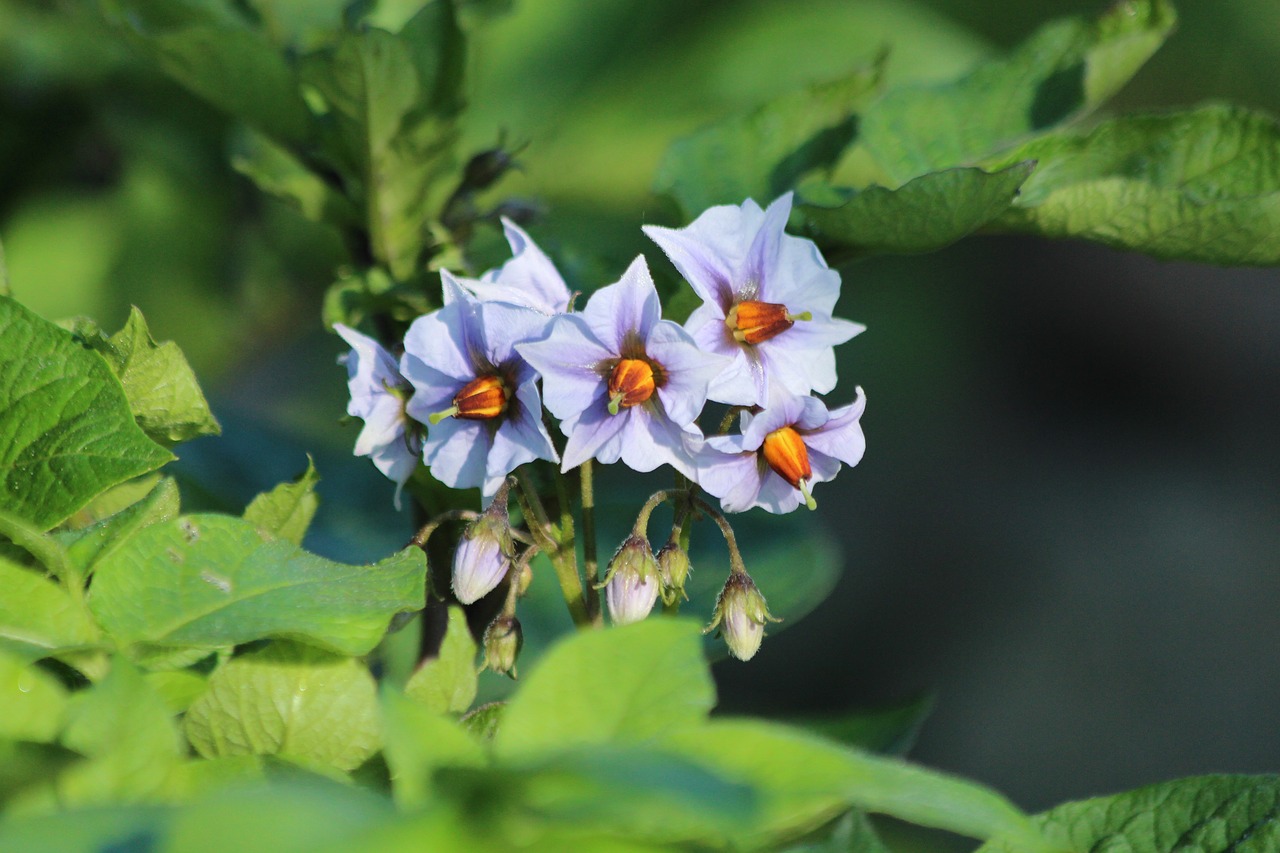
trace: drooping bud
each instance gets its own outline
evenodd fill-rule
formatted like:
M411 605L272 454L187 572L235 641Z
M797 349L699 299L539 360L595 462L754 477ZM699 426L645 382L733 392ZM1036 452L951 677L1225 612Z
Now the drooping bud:
M515 580L517 597L524 597L533 579L533 571L527 560L522 560L519 566L518 573Z
M608 382L609 402L608 407L610 414L617 415L620 408L632 407L648 400L653 394L656 388L653 366L645 359L621 358L611 372Z
M517 678L516 663L523 644L522 630L518 619L513 615L499 615L487 627L483 637L484 657L483 668L487 668L499 673L507 674L513 679Z
M687 598L684 588L690 569L690 561L688 555L676 541L670 541L660 549L656 556L656 560L662 584L661 594L665 603L672 604L679 598Z
M765 622L780 621L769 614L764 596L760 592L748 574L739 571L731 573L717 600L712 622L703 632L708 633L718 627L732 655L740 660L747 661L755 655L762 641Z
M804 495L806 504L811 510L816 508L816 503L808 492L809 482L813 475L807 448L801 436L792 426L785 426L771 432L765 437L762 448L763 456L771 469Z
M813 317L808 311L797 315L790 314L784 304L748 300L739 303L730 308L724 322L736 341L749 344L757 344L770 339L791 328L797 320L809 320Z
M623 625L643 620L653 608L659 594L661 584L658 567L649 543L643 536L633 534L622 543L611 560L605 581L607 604L614 625Z
M472 604L496 588L510 569L514 549L509 522L507 501L508 487L501 487L490 505L464 532L454 553L451 585L458 600L463 604Z

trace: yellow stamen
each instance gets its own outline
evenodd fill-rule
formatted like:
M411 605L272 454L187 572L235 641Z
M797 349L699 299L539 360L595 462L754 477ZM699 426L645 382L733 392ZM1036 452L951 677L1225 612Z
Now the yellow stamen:
M791 328L796 321L812 320L812 314L806 311L799 314L790 314L784 304L747 300L734 305L726 315L725 324L737 341L754 345L774 337Z
M648 361L641 359L623 358L616 364L611 373L608 382L609 400L608 409L611 415L615 415L623 408L635 406L650 399L656 389L656 385L653 367Z
M454 407L453 416L465 419L478 420L486 420L498 417L506 410L508 403L508 390L500 378L492 375L488 375L476 378L463 387L453 399Z
M813 476L806 447L798 432L792 426L784 426L770 433L765 437L762 450L765 460L773 470L795 488L800 489L807 497L806 504L812 503L812 498L807 495L807 487L801 484Z

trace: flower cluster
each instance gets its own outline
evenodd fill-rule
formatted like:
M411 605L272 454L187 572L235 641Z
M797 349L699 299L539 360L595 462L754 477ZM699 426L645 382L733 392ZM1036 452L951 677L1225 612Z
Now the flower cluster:
M422 460L433 478L453 488L479 488L487 504L507 488L508 475L526 463L542 459L567 472L592 460L648 471L667 464L734 513L757 507L776 514L815 505L811 489L860 459L865 448L859 420L866 402L859 388L852 403L831 410L815 394L829 394L836 387L835 348L864 327L832 316L841 283L811 241L784 233L793 200L788 192L763 210L753 201L710 208L684 229L643 227L703 301L682 325L665 318L645 257L637 256L618 281L595 290L580 311L555 265L518 226L502 221L514 256L505 265L474 280L442 272L443 305L410 325L398 361L376 342L344 326L337 329L353 349L348 359L352 414L366 421L356 448L401 486ZM607 599L617 623L645 617L659 596L673 601L645 538L633 536L615 558ZM513 553L496 520L488 518L465 536L458 554L484 554L474 560L456 560L454 588L464 602L475 600L500 584ZM730 407L719 432L708 436L699 422L709 401ZM717 612L717 621L736 626L749 616ZM750 613L768 614L757 591ZM473 562L482 578L457 578ZM547 423L557 424L564 441L553 440ZM722 595L722 604L745 598Z

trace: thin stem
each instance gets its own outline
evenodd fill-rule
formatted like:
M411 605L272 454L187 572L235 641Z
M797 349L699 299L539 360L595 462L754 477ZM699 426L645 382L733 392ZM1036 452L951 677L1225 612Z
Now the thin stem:
M603 625L598 586L599 581L598 571L598 548L596 537L593 462L589 458L579 468L582 511L582 531L584 551L584 567L588 612L594 624Z
M730 556L731 574L747 574L736 540L733 529L721 513L705 501L696 497L691 497L692 502L702 511L715 521L726 541Z
M567 543L557 541L551 534L551 524L526 469L522 467L517 474L519 485L516 494L526 518L526 522L536 542L548 556L556 573L567 606L575 624L580 627L589 627L593 623L587 611L581 578L578 573L576 556L572 540Z
M721 435L726 435L732 427L735 418L742 412L750 410L751 406L735 405L729 407L721 421L718 432Z
M646 501L637 517L633 530L633 534L647 538L647 530L649 519L654 509L664 502L687 493L683 490L669 489L656 492Z
M425 550L430 536L446 523L453 521L472 521L479 517L480 513L473 510L456 509L447 511L435 517L421 527L417 533L411 538L406 547L410 545L419 547Z

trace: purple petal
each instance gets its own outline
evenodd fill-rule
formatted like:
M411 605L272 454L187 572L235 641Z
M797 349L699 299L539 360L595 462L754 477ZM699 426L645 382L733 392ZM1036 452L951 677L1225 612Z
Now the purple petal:
M401 362L401 368L407 378L417 389L419 381L429 386L438 383L438 374L443 374L456 381L458 388L475 378L476 372L469 343L478 336L478 321L474 314L474 303L468 298L463 298L440 309L416 319L405 333L405 355Z
M812 241L784 234L780 244L776 264L769 274L767 287L770 301L785 304L795 313L806 310L829 315L833 313L839 296L841 281L839 274L828 267L816 245Z
M348 372L348 388L351 399L348 405L348 414L365 419L369 413L388 392L388 389L406 385L395 359L376 340L341 324L335 324L334 329L353 350L344 359Z
M514 256L499 269L487 273L478 281L472 283L470 289L483 301L504 301L529 308L545 315L559 314L567 311L571 295L563 279L551 261L522 229L504 217L501 221Z
M748 347L739 347L732 360L717 376L711 383L708 390L708 399L731 405L764 405L768 398L768 386L767 377L763 363L759 360L759 353Z
M701 443L701 432L694 427L681 429L659 407L646 405L633 407L617 417L628 417L621 443L621 459L629 467L638 472L651 471L667 463L690 479L696 476L694 455ZM602 462L608 461L599 456Z
M815 398L780 394L776 394L769 407L757 414L745 428L742 437L742 447L747 450L758 450L763 444L765 437L777 429L801 423L819 425L826 422L827 413L822 403Z
M799 320L789 329L774 338L764 342L760 346L784 345L792 349L816 350L833 347L846 342L867 329L864 325L814 312L812 321Z
M731 363L731 359L701 350L690 335L673 322L661 321L652 330L646 343L646 351L649 357L662 366L667 381L656 391L671 421L681 426L693 423L704 408L710 383Z
M529 308L498 302L481 302L476 307L480 320L479 326L483 331L482 351L484 360L495 366L509 366L512 361L519 358L515 349L515 345L543 337L547 323L547 317Z
M720 439L741 437L711 437L696 457L697 473L695 479L701 488L720 499L725 510L731 512L739 512L751 507L760 488L761 476L756 454L732 449L732 445Z
M442 289L443 305L448 305L474 295L474 285L478 283L475 279L457 278L447 270L441 269L440 274Z
M572 470L593 457L606 464L616 462L622 455L624 427L635 409L628 409L615 416L608 412L606 399L602 389L600 397L576 418L563 420L561 426L569 437L562 458L562 471Z
M773 341L767 341L756 347L756 354L763 364L763 369L768 378L769 395L782 392L799 396L808 395L811 391L826 393L832 390L836 383L836 374L834 350L830 348L815 350L799 350L783 346L769 346Z
M543 396L546 407L559 419L564 420L577 416L592 404L606 389L605 381L600 372L600 362L617 357L595 338L584 320L579 315L563 315L554 319L545 340L517 345L516 349L543 377Z
M631 340L644 341L661 316L661 306L657 292L643 256L637 256L617 283L601 288L592 295L582 313L595 337L616 355L625 355L624 349Z
M865 437L860 424L860 419L865 409L865 396L859 387L855 401L849 405L832 410L829 420L822 426L804 434L803 439L810 448L852 466L859 462L865 450Z
M535 459L542 459L554 462L560 461L541 419L541 404L535 382L529 381L518 386L502 422L493 437L493 442L487 458L485 496L491 496L509 473L520 465Z
M451 418L445 418L437 424L430 426L424 446L424 460L429 466L433 477L446 485L456 488L470 488L482 486L485 480L486 460L492 441L488 425L479 421Z
M763 220L752 239L741 271L736 276L738 301L753 300L776 302L769 284L778 263L780 246L792 205L792 193L788 192L777 199L765 210Z
M398 442L403 445L403 438L405 431L405 422L402 408L399 400L389 393L384 393L374 404L363 418L364 425L355 443L354 454L358 456L368 456L378 447Z
M760 489L755 504L769 512L777 514L784 514L795 510L805 502L802 493L767 466L762 476Z

